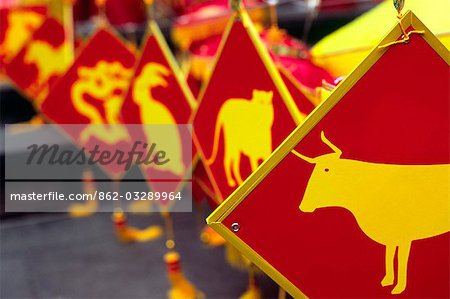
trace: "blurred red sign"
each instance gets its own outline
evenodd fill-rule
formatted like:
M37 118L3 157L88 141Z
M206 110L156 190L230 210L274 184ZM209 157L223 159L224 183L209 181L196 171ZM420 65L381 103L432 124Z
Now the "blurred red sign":
M26 43L33 33L45 20L47 12L47 6L16 6L12 7L4 7L0 8L0 69L3 69L5 63L12 59L20 50L22 46Z
M11 61L6 66L6 72L9 77L30 99L39 101L44 99L48 94L49 90L56 80L64 74L72 61L73 46L65 41L65 33L63 25L57 19L49 18L33 33L31 38Z
M68 132L77 143L89 149L100 143L105 149L112 148L128 147L129 134L126 128L120 126L120 110L129 85L135 60L134 54L114 34L102 28L88 42L64 76L60 78L42 104L42 111L47 118L58 124L87 124L84 130L77 132ZM112 164L107 166L109 172L114 176L121 175L121 168Z

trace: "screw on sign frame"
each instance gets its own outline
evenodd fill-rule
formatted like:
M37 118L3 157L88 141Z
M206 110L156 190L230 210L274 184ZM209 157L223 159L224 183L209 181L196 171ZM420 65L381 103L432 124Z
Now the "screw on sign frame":
M305 231L306 228L298 227L299 221L304 219L293 219L302 213L301 217L306 217L304 212L298 210L302 198L300 189L293 196L300 196L300 198L294 198L282 197L287 194L292 196L292 192L286 191L286 185L276 188L265 182L268 180L281 177L284 179L283 184L292 183L296 183L290 177L298 178L303 177L308 185L308 173L294 173L293 168L286 169L286 165L282 163L284 159L288 159L289 163L304 163L304 165L310 165L309 171L313 171L314 167L310 163L304 161L311 157L315 159L325 153L332 155L337 155L342 150L344 156L350 156L348 148L339 141L342 140L348 142L351 137L345 136L347 130L353 127L364 126L364 121L373 127L366 126L357 132L361 131L365 134L364 130L368 130L372 133L378 130L394 130L399 128L390 128L383 126L382 122L387 122L384 119L377 118L378 122L371 122L363 119L361 123L350 122L345 124L333 122L333 123L328 122L329 128L325 130L324 135L321 140L320 131L317 135L316 129L324 127L323 123L330 120L334 108L339 109L342 113L342 105L349 104L350 99L348 98L339 105L340 100L347 96L353 88L358 87L361 92L361 86L357 86L359 82L364 82L364 88L369 87L368 82L363 80L368 74L371 69L377 67L377 74L381 75L380 68L376 63L383 58L387 51L394 50L387 54L396 53L403 53L401 49L410 49L410 45L420 46L420 50L426 50L426 54L434 53L434 56L429 58L433 64L427 67L432 68L439 67L440 72L450 65L450 56L448 51L425 26L417 18L412 12L407 12L402 19L402 25L406 28L414 30L423 31L422 35L415 34L408 45L404 44L394 45L392 47L376 47L353 73L352 73L342 82L338 86L326 100L306 119L304 123L297 127L290 135L260 167L245 181L243 185L236 190L207 220L210 226L241 251L245 255L292 295L295 297L316 296L314 297L344 296L350 294L354 296L371 296L382 297L400 293L406 296L421 296L428 297L443 295L437 292L448 292L448 282L445 282L446 276L438 273L416 272L421 270L416 269L410 265L409 273L416 284L418 276L424 282L419 289L414 284L403 286L401 280L398 288L389 276L393 274L390 270L392 260L388 259L393 251L382 244L373 241L359 229L354 217L350 214L341 214L345 218L339 218L340 221L347 221L346 225L355 231L343 236L350 237L348 236L359 238L369 246L367 251L371 253L364 252L359 254L363 257L369 256L369 259L373 261L377 270L375 274L369 269L364 269L368 273L358 272L352 272L353 277L371 277L370 282L366 281L360 281L358 286L354 281L346 282L349 284L341 285L334 285L334 289L327 286L324 280L320 280L321 277L334 278L345 280L345 277L340 277L341 271L346 274L347 269L338 269L333 273L325 273L322 267L315 267L314 262L321 263L320 259L308 264L311 259L309 256L299 257L300 254L295 245L305 247L310 250L310 253L315 251L328 253L332 256L339 257L338 249L332 247L328 248L321 248L316 244L301 243L298 239L301 234L312 234L316 241L324 243L320 239L321 236L315 236L313 232ZM433 266L438 267L440 262L441 268L446 266L442 265L442 261L437 261L433 260L435 255L444 256L442 252L448 245L446 240L448 233L444 233L441 238L430 238L433 234L424 237L424 241L430 240L442 247L434 248L434 252L433 256L429 256L430 249L423 250L423 241L414 242L411 253L416 257L424 257L423 252L432 259L433 264L425 265L423 261L416 258L410 258L410 264L414 262L414 266L420 264L421 269L433 270ZM393 148L367 148L365 141L370 140L371 136L358 135L356 141L359 142L359 154L366 155L370 150L371 154L380 152L389 157L391 151L396 153L396 159L403 159L402 151L393 151ZM396 25L379 44L379 46L385 45L402 37L403 31L401 27ZM440 120L429 120L425 114L422 119L415 121L415 127L423 127L427 124L433 126L434 121L437 121L442 131L446 131L446 124ZM308 221L316 223L319 221L313 222L318 218L323 220L327 215L338 212L344 209L332 209L331 213L328 209L323 209L323 211L312 213ZM284 235L287 239L286 243L277 243L273 240L280 240L280 237L275 236L270 239L266 238L262 239L258 237L257 233L263 234L267 237L270 233L269 230L276 231L276 235ZM271 200L266 198L271 196L264 192L269 187L277 191L280 198L275 201L276 198L271 197L273 207L264 206ZM423 152L437 150L442 154L442 148L437 148L432 145L426 145L422 148L416 149L415 156L419 155ZM429 83L410 81L411 85L407 86L399 85L398 89L399 93L409 88L414 93L414 86L421 86L417 84L429 85ZM408 104L404 99L396 106L397 111L404 111L403 115L408 115L409 109ZM279 222L276 228L271 228L269 223L273 224L275 220L264 218L268 216L278 217ZM356 268L362 264L365 265L371 261L359 260L348 267ZM439 283L440 289L436 290L432 287L433 281L430 277L439 278ZM301 279L299 273L312 275L311 273L317 274L315 282L304 276ZM406 163L411 165L420 164L419 158L411 156L411 160ZM446 103L443 105L448 105L448 99L445 98L446 95L439 94L440 103ZM299 159L291 152L294 148L303 155L303 159ZM367 109L384 109L389 113L389 105L381 107L364 107ZM428 101L425 96L421 102L423 106L427 105L432 105L432 100ZM422 93L429 92L429 97L434 98L432 92L428 88L422 87ZM350 244L344 243L339 247L345 247L343 250L351 251ZM401 65L408 64L408 61L398 61L395 65ZM434 221L434 214L427 216L426 220ZM278 167L283 167L284 173L276 172ZM399 248L399 244L393 244L403 251L400 255L410 254ZM340 133L340 140L336 141L334 136ZM443 214L448 213L448 207L443 206L444 211ZM330 173L334 170L329 167L328 172L324 169L324 173ZM385 271L384 259L386 254L386 273L380 273ZM402 273L396 273L398 280L401 279ZM301 151L296 146L302 141ZM409 64L407 70L417 66ZM343 126L346 130L339 131L339 126ZM379 257L370 256L370 254L381 254ZM441 162L432 163L435 164L444 164L449 161ZM387 114L394 118L402 115L395 115ZM237 232L235 223L239 223L239 228ZM441 82L445 77L435 84L446 84ZM351 288L359 288L359 292L357 292ZM407 293L411 290L419 294ZM342 262L347 262L336 260L337 265ZM370 294L364 293L366 287ZM381 80L386 80L380 76L377 77ZM313 150L313 146L321 148ZM281 210L278 206L282 206L285 210ZM366 93L365 96L369 97L372 95ZM362 98L360 102L367 103ZM311 210L307 207L302 207L306 210ZM354 100L352 105L358 104ZM412 106L418 102L411 102ZM405 127L398 131L405 131ZM336 242L343 242L340 238ZM385 282L383 276L388 277ZM383 287L383 285L390 285L390 287ZM444 110L441 115L446 115ZM303 145L308 145L304 150ZM333 230L333 228L328 228L328 231ZM404 268L400 263L399 268ZM388 78L389 74L383 74ZM431 154L427 158L432 159ZM337 227L342 223L336 223ZM444 290L445 284L447 284L446 290ZM369 161L370 157L365 160L363 161ZM333 128L330 124L337 126ZM373 279L372 276L380 278ZM427 64L424 61L421 65ZM448 251L445 256L448 258ZM327 280L328 284L333 283ZM436 61L440 65L435 65ZM399 69L399 74L403 69ZM399 135L399 140L403 137ZM290 234L284 232L288 230ZM297 262L301 260L301 265ZM406 290L401 289L406 286ZM428 132L432 134L435 132Z

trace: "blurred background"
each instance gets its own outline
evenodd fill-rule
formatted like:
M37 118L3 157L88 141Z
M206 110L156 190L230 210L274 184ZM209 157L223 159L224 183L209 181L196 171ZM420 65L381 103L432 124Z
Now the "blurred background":
M49 76L45 90L32 88L25 82L33 71L19 67L17 60L22 50L38 36L37 32L48 18L55 19L73 56L67 63L67 67L83 49L102 21L109 23L109 28L120 36L124 45L138 56L145 37L148 17L156 20L180 67L195 99L209 75L214 58L231 12L228 0L157 0L153 3L136 0L49 0L38 1L0 0L0 108L2 137L1 170L0 283L0 298L165 298L282 298L289 297L270 279L252 266L205 225L205 219L217 205L206 175L200 165L194 170L193 187L194 204L192 213L174 213L170 216L153 212L124 214L95 213L95 208L68 211L68 213L4 213L4 172L3 131L6 124L23 123L41 124L48 121L40 115L39 107L66 69ZM294 85L292 93L301 92L315 107L356 66L384 34L396 22L392 1L368 0L246 0L244 4L269 51ZM406 3L448 47L450 30L449 19L444 14L449 1L410 0ZM80 170L80 190L91 193L95 188L94 178L107 178L102 169L92 168L88 172ZM40 31L49 39L58 35L57 27ZM168 241L176 241L176 254L168 255ZM164 234L173 234L169 239Z

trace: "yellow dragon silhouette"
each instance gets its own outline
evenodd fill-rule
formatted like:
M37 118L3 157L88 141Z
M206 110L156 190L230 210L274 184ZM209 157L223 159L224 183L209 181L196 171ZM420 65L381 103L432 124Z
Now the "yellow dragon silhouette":
M131 69L126 68L119 61L109 62L101 60L93 67L82 66L78 68L78 80L71 86L71 96L73 105L80 113L88 118L93 126L87 126L81 133L79 138L82 143L86 143L93 136L102 141L109 144L115 144L122 140L129 140L128 131L123 127L117 125L112 127L108 126L110 124L119 124L119 113L122 105L124 92L126 92L132 72ZM87 95L101 102L105 111L105 119L101 114L94 105L86 101L85 95Z
M252 170L253 172L258 166L260 161L268 157L272 151L272 135L271 130L274 119L273 100L273 91L263 91L254 89L251 99L237 98L232 98L225 101L220 110L216 122L214 136L213 148L211 156L206 162L209 166L214 162L217 156L219 143L220 134L223 129L224 137L224 168L228 184L231 188L243 182L240 171L241 155L244 154L249 158ZM233 179L232 174L234 175L235 179Z
M38 73L36 81L31 85L29 89L33 94L37 94L39 98L44 98L47 96L49 89L49 84L48 80L53 76L58 76L63 74L67 69L71 61L68 54L71 51L69 43L64 43L57 47L55 47L44 41L33 41L27 48L24 60L25 64L33 64L37 66Z
M168 84L164 77L169 76L172 72L167 68L159 63L150 62L145 65L133 83L132 92L133 101L139 106L141 120L143 124L177 124L177 122L168 108L164 104L157 100L152 95L152 89L159 86L167 88ZM153 126L145 126L144 129L147 140L158 145L157 146L165 151L170 159L170 162L163 165L159 165L158 169L163 170L167 170L179 176L184 175L185 167L182 157L182 144L180 134L176 126L167 126L162 130Z

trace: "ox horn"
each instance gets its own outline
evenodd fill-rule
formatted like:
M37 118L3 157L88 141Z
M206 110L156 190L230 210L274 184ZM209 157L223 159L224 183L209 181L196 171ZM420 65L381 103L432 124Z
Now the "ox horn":
M321 133L321 138L323 142L331 148L334 152L340 156L341 156L342 152L338 147L331 143L325 136L325 134L323 130Z
M291 152L298 157L305 161L309 163L314 164L316 163L314 159L303 155L298 152L297 151L293 149Z

